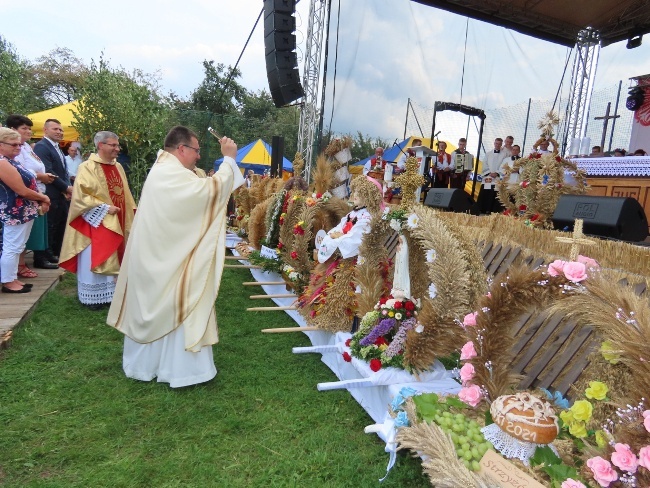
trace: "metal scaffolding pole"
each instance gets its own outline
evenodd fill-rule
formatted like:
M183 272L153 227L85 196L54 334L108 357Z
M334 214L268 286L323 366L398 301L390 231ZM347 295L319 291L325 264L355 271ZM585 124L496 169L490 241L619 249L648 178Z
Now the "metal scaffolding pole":
M314 153L315 136L319 120L318 97L319 90L322 46L328 0L310 0L310 8L308 30L307 34L303 80L303 89L305 93L301 107L299 130L297 143L298 151L302 153L305 161L305 178L309 183Z
M572 70L571 91L568 107L568 117L564 142L564 148L568 146L573 138L581 139L585 137L587 129L590 103L594 85L601 43L599 32L591 28L587 28L579 32L576 43L574 65Z

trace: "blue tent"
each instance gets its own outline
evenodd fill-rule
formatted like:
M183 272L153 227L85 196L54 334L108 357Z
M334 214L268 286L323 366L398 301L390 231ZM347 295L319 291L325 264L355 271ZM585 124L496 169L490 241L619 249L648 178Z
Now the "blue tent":
M272 149L270 145L261 139L258 139L237 150L236 164L245 172L251 169L257 174L263 174L266 170L270 170ZM293 172L292 164L287 158L283 156L283 171ZM214 163L215 171L223 161L223 158L219 158Z

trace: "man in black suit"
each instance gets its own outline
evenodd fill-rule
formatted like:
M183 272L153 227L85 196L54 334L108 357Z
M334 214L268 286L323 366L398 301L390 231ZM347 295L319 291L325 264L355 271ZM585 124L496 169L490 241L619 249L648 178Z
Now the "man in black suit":
M64 235L72 189L64 155L59 146L59 142L63 139L63 130L59 121L55 119L47 119L44 125L44 138L34 146L34 151L43 162L47 173L51 173L57 176L52 183L46 185L46 192L51 202L50 211L48 215L48 232L49 250L34 252L34 266L38 268L57 269L58 256L60 252Z

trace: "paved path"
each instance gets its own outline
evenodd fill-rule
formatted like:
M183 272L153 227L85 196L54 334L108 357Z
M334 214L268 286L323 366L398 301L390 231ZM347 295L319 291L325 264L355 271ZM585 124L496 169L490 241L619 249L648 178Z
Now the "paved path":
M22 294L14 294L0 293L0 349L8 346L10 342L12 331L24 320L29 316L46 293L57 285L65 271L61 268L54 270L36 269L32 268L39 274L38 278L19 278L26 283L30 283L34 285L31 292ZM31 256L28 256L27 264L31 266Z

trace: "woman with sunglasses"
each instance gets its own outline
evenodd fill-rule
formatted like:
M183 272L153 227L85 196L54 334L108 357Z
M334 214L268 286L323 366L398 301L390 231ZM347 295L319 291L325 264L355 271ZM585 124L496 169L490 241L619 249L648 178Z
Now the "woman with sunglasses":
M25 293L31 291L31 285L26 285L17 279L18 266L20 254L24 251L34 220L38 217L39 212L48 212L50 201L48 196L38 192L34 174L22 167L14 158L20 154L22 143L20 134L12 129L0 128L0 220L3 225L3 242L2 255L0 259L0 280L2 284L0 290L4 293Z

